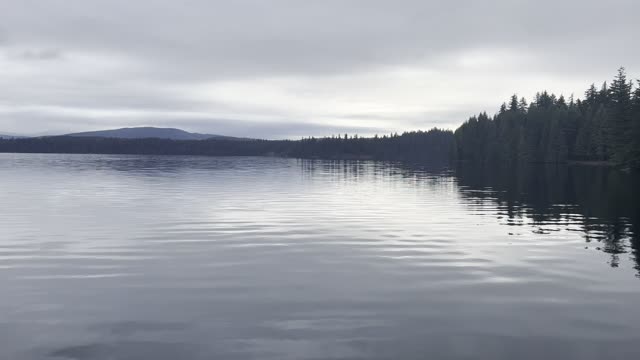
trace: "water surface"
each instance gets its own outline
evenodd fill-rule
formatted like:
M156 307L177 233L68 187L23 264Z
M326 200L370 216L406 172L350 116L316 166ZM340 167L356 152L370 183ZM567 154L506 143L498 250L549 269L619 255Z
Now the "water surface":
M638 263L640 204L636 176L601 168L569 167L514 169L444 169L373 162L310 161L273 158L237 158L0 154L0 359L70 359L75 360L168 359L624 359L640 357L640 284Z

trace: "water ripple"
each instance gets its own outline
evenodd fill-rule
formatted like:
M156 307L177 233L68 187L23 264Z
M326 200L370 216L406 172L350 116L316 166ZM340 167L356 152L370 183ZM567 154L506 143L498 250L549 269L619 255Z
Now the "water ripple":
M0 287L0 358L29 360L47 358L86 359L270 359L318 359L423 358L428 354L441 359L475 356L481 358L583 358L577 349L590 349L588 354L637 354L640 315L636 310L640 297L637 263L636 207L609 202L615 217L589 205L596 191L585 192L584 199L526 188L518 192L496 180L476 180L447 171L373 162L309 161L271 158L230 158L0 154Z

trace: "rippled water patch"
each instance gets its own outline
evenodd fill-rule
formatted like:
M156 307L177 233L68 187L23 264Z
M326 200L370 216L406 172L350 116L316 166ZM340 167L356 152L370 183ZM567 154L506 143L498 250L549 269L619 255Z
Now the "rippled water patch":
M589 359L636 357L640 330L638 262L638 200L633 177L599 170L562 169L541 181L530 175L456 171L376 162L306 161L292 159L0 154L0 312L0 358L15 359L387 359L538 358Z

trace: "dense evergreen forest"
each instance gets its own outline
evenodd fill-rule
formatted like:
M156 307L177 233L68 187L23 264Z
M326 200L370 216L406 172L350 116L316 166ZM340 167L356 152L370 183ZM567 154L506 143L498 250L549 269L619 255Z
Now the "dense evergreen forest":
M497 114L491 117L485 112L471 118L454 131L436 129L364 138L353 135L301 139L296 141L284 140L219 139L189 140L94 138L65 136L15 139L0 139L0 152L134 154L244 156L279 156L332 159L361 159L440 162L458 160L476 163L564 163L570 161L597 161L610 163L625 168L640 168L640 83L635 88L622 67L610 85L605 82L599 90L593 85L586 91L584 99L567 98L544 92L538 93L531 104L515 95L501 106Z
M133 139L93 137L56 136L44 137L0 140L0 152L37 153L105 154L130 154L153 155L193 155L216 156L246 156L283 155L287 154L288 150L295 142L291 141L241 140L216 139L200 140L177 140L153 138Z
M490 117L485 113L472 117L455 131L457 159L475 162L500 162L512 163L516 162L563 163L570 160L579 161L606 161L625 168L640 168L640 85L634 89L633 82L628 81L623 67L609 86L606 81L599 90L593 84L586 92L583 100L558 96L544 92L538 93L532 103L528 104L524 98L519 99L515 94L508 104L503 104L496 116Z
M296 143L289 155L302 158L349 159L405 160L414 162L433 161L449 161L454 147L454 137L452 132L435 128L428 131L405 132L401 135L395 134L371 137L360 137L356 135L349 137L345 133L344 137L312 138L304 139Z
M0 140L0 152L39 153L75 153L185 155L228 156L281 156L305 158L340 159L362 159L412 161L448 161L453 145L453 132L443 130L433 129L426 132L408 132L401 135L394 134L387 136L368 138L344 135L343 137L309 138L296 141L282 140L215 139L201 140L175 140L151 138L145 139L129 139L63 136Z

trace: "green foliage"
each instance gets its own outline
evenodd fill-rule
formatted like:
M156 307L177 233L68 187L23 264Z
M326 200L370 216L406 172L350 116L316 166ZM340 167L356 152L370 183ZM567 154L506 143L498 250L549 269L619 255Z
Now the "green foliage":
M640 85L633 91L632 82L627 81L624 68L620 68L616 77L608 87L606 81L598 91L593 83L586 92L584 100L575 100L572 95L568 103L563 96L558 97L545 91L537 94L533 102L527 106L526 99L517 100L516 95L512 96L508 104L503 104L498 113L491 120L485 113L472 117L455 131L457 159L475 162L527 163L531 162L548 163L563 163L571 160L594 161L610 161L625 168L640 168Z
M0 139L0 152L49 153L137 154L172 155L241 156L283 156L303 158L334 159L365 159L428 162L435 162L444 164L450 160L455 146L453 133L448 130L433 129L428 131L418 131L367 138L356 135L321 138L306 138L298 141L278 140L217 139L197 140L139 139L128 139L66 136L16 139Z
M418 131L406 132L401 135L395 133L388 136L360 137L356 135L350 138L346 137L342 138L329 137L325 138L308 138L292 143L286 155L301 158L338 159L370 159L383 160L426 161L448 162L455 153L454 137L452 132L447 130L433 129L427 131Z
M323 138L308 138L296 141L230 140L179 141L155 139L123 139L56 137L17 139L0 139L0 152L87 153L199 155L235 155L254 156L273 155L306 158L339 159L365 159L411 161L433 161L462 160L481 164L495 162L509 165L523 163L563 163L569 161L609 161L621 167L640 169L640 84L634 89L632 82L627 80L624 68L620 69L609 87L605 81L599 91L593 83L585 93L584 100L555 95L544 91L537 94L531 104L515 95L501 105L496 116L490 117L484 112L470 118L453 133L447 130L415 131L367 138L346 134Z

